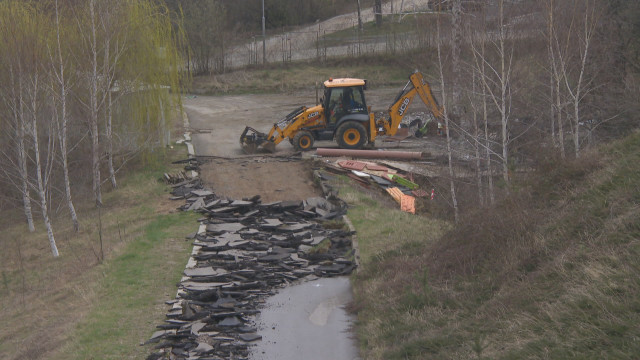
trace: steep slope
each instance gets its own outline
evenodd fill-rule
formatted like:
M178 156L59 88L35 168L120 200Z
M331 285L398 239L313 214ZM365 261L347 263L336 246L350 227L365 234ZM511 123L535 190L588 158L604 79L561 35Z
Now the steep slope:
M636 132L622 140L570 162L550 162L516 186L510 197L494 209L467 216L464 222L436 241L411 240L399 248L377 257L380 262L371 262L357 278L358 310L360 333L365 358L404 359L449 359L472 358L502 359L573 358L633 358L640 353L640 261L640 134Z

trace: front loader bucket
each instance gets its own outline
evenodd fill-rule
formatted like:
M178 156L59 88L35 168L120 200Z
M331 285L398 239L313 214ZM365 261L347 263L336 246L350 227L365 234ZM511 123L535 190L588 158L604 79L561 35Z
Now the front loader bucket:
M244 130L240 138L240 141L243 151L248 154L252 154L257 152L260 147L270 152L275 152L275 145L276 144L266 139L268 138L267 134L262 133L248 126Z

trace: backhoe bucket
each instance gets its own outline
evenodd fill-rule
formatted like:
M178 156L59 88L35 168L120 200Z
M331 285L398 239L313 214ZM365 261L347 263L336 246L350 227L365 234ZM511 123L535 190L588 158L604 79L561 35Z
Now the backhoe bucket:
M241 145L244 152L248 154L252 154L258 151L259 148L262 148L270 152L275 152L275 144L267 139L268 135L260 132L248 126L247 126L242 133L240 140Z

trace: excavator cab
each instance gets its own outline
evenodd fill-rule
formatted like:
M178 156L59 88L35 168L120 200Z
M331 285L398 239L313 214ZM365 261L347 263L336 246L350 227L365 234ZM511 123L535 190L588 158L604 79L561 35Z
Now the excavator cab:
M329 126L338 124L343 116L351 114L368 114L363 90L363 86L350 86L344 87L325 88L325 104L323 104L328 121Z
M351 148L361 147L366 143L368 138L366 130L369 119L369 115L364 93L366 86L366 80L360 79L343 78L339 79L330 79L324 82L324 95L322 104L324 111L327 126L314 132L314 137L318 140L332 140L336 138L339 144L344 147ZM356 127L359 131L351 131L350 138L348 142L341 143L339 134L338 133L340 129L344 130L348 127L351 128Z

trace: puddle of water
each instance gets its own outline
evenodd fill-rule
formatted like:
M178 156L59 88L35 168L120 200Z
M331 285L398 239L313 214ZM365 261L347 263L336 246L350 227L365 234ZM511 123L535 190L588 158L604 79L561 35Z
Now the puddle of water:
M250 359L255 360L350 360L359 359L357 346L350 329L354 320L343 308L352 300L351 286L347 277L338 277L334 278L324 278L284 288L276 295L268 299L256 321L259 333L263 338L250 348Z

